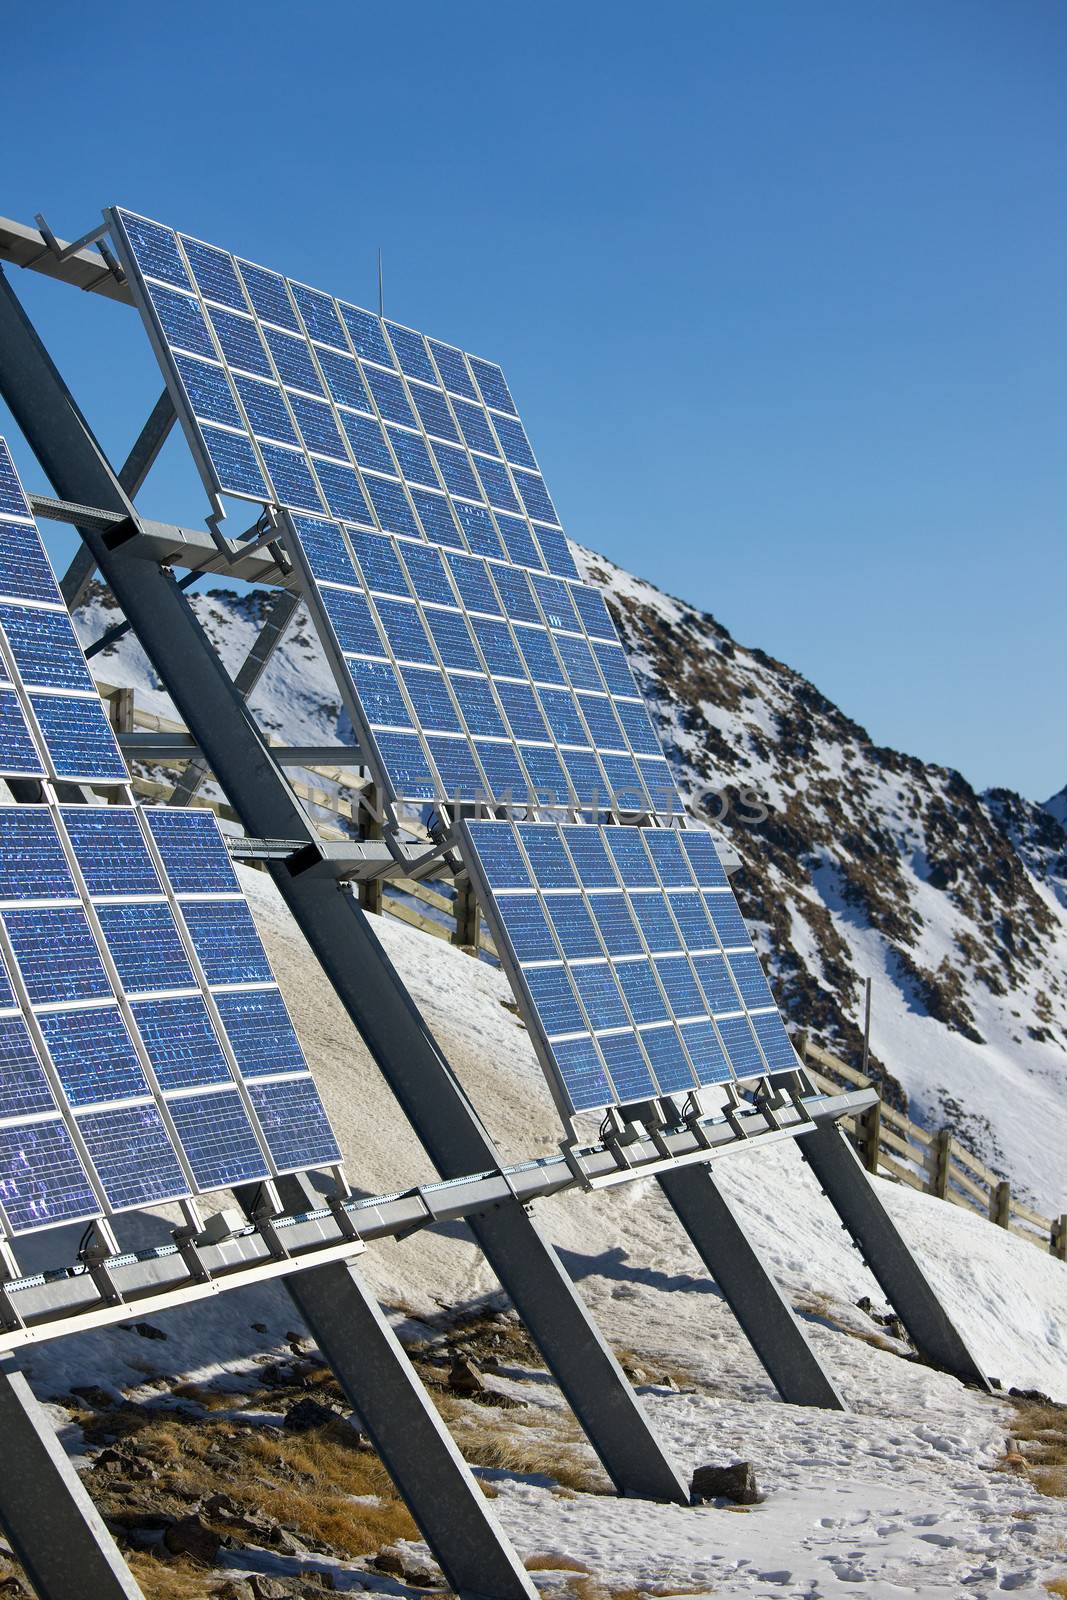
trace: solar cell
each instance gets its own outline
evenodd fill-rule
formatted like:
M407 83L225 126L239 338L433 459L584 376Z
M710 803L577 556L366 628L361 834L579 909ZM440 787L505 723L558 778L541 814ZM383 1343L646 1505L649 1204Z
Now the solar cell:
M117 1211L158 1203L189 1194L189 1184L177 1160L169 1134L157 1107L151 1103L80 1115L78 1127L110 1205Z
M280 1172L296 1170L318 1164L336 1164L340 1159L340 1154L317 1092L310 1075L277 1082L251 1084L248 1093L273 1160Z
M168 1105L185 1155L193 1171L198 1186L203 1192L269 1177L269 1168L238 1092L234 1089L169 1099Z
M108 1006L43 1013L39 1019L39 1025L68 1102L76 1106L144 1097L149 1094L149 1088L129 1034L117 1007Z
M13 1232L20 1233L68 1222L81 1221L99 1214L100 1207L70 1134L59 1119L0 1127L0 1205Z

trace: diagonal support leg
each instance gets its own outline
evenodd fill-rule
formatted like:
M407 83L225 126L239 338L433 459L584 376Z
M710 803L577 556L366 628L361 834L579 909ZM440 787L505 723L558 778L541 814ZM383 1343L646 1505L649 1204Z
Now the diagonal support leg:
M10 1359L0 1360L0 1434L6 1466L0 1476L0 1523L40 1600L143 1600L143 1594L62 1447L46 1413L33 1394L26 1379Z
M143 427L118 475L118 482L131 499L135 497L155 462L177 417L169 392L164 389ZM78 548L60 584L61 593L69 611L73 612L83 602L97 562L84 542Z
M678 1218L782 1398L794 1404L844 1410L844 1402L814 1352L798 1319L763 1263L706 1164L695 1164L659 1174L658 1181Z
M537 1592L378 1305L352 1264L335 1263L294 1274L285 1280L285 1286L354 1407L453 1590L460 1596L483 1596L498 1600L536 1600Z
M495 1146L358 905L335 885L279 867L272 874L289 908L435 1166L444 1178L497 1169L501 1162ZM85 527L81 535L246 830L256 837L316 840L316 834L248 710L173 580L156 565L122 546L112 550L98 533ZM619 1492L689 1504L688 1490L680 1472L651 1429L635 1394L611 1355L557 1256L518 1201L472 1226L501 1284L517 1307ZM97 443L0 269L0 390L50 480L63 498L137 516ZM543 1299L526 1289L535 1267Z
M797 1146L920 1353L932 1364L988 1391L990 1384L882 1202L874 1180L867 1175L838 1125L826 1122L797 1142Z

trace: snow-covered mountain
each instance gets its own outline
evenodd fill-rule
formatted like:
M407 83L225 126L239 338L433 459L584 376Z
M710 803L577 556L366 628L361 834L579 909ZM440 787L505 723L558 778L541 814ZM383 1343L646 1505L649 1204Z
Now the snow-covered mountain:
M858 1065L863 978L873 978L872 1069L888 1096L931 1127L951 1122L959 1137L1048 1213L1067 1209L1067 1165L1062 1156L1067 1099L1067 790L1041 807L1005 789L977 794L959 773L878 746L802 676L762 650L739 645L717 621L587 551L580 553L589 577L604 587L691 811L715 823L744 861L734 884L789 1019ZM295 744L333 741L340 700L308 619L301 611L258 687L252 703L267 731ZM256 634L266 596L219 591L193 596L197 614L228 665L235 670ZM137 686L139 703L164 712L170 707L136 642L128 636L92 661L100 680ZM96 589L78 621L86 641L115 619L107 595Z

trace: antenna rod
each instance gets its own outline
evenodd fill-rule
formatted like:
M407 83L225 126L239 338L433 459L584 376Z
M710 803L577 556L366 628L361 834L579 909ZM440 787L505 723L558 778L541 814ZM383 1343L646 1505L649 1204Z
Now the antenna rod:
M384 300L382 251L379 246L378 255L378 285L379 313L380 317L384 319Z
M868 1069L870 1038L871 1014L871 979L868 975L865 981L865 1010L862 1065L861 1069L865 1077Z

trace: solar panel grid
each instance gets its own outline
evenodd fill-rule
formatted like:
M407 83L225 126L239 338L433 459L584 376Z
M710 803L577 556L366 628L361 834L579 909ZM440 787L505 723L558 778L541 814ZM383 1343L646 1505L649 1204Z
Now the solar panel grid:
M795 1065L795 1058L746 930L745 949L734 956L744 999L703 905L719 901L741 920L710 837L698 832L635 827L468 821L460 825L460 838L516 994L527 996L526 1015L539 1053L567 1110L579 1111L669 1094L680 1094L733 1077L741 1079Z
M62 599L46 552L5 440L0 439L0 602L0 682L11 686L0 693L0 774L7 776L45 776L60 780L124 783L128 775Z
M194 272L170 283L203 300L219 340L214 357L219 373L237 383L249 369L267 366L279 417L301 425L306 448L301 472L292 455L257 429L263 418L247 413L248 429L283 506L295 511L324 510L356 527L369 500L382 531L486 555L495 563L523 561L542 575L542 612L529 596L509 607L506 587L514 597L514 568L496 565L493 571L512 629L475 628L477 647L454 624L438 618L438 636L450 627L454 638L437 643L449 666L478 670L477 648L493 675L511 675L595 691L604 702L590 711L603 725L609 692L631 697L635 713L644 709L605 610L593 593L570 600L569 585L544 579L545 567L575 582L579 578L500 368L319 294L269 274L271 306L263 298L263 281L235 262L228 289L242 277L247 293L237 332L209 302L211 285L191 260L199 246L182 234L161 258L157 235L148 239L124 211L111 216L136 274L189 257ZM570 789L558 760L536 753L525 780L547 781L553 803L588 805L625 789L624 813L682 810L652 730L632 717L641 745L631 751L612 721L609 730L629 760L601 764L566 760ZM396 773L379 773L398 798L422 801L435 778L425 746L414 761L411 741L390 741L391 752L403 761L413 792L400 792ZM345 581L342 568L323 551L329 536L310 532L301 518L306 536L320 548L306 550L311 583ZM284 346L265 318L268 308L278 312L282 296L290 314L285 325L303 334L302 377L294 365L297 339ZM334 365L343 359L346 400L327 382L328 400L318 377L327 354ZM326 468L322 455L346 456L344 497L334 468ZM522 753L490 763L514 781ZM545 625L575 631L555 648L544 631ZM190 416L202 430L216 419L198 413L187 387ZM598 665L590 638L614 643ZM262 490L218 482L217 487L260 496ZM483 605L492 587L484 567L479 578ZM321 397L316 407L299 392L301 384ZM515 628L526 620L540 626L536 635ZM466 591L460 603L471 610L480 602ZM467 772L478 771L473 750L463 763ZM143 284L149 304L158 285ZM433 659L421 644L415 660ZM437 799L453 793L436 783ZM448 752L450 773L461 759Z
M0 807L0 1200L12 1232L161 1201L225 1183L261 1179L300 1165L337 1163L340 1155L214 819L207 813L154 808L22 806ZM42 1175L30 1170L37 1151L47 1151L55 1170ZM303 1117L299 1132L286 1127L284 1107Z

